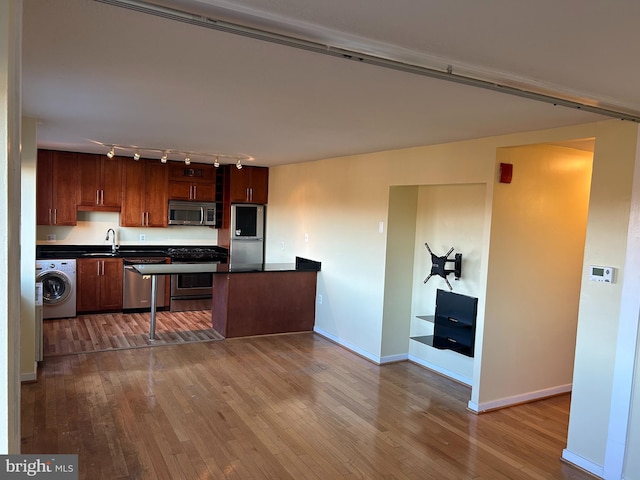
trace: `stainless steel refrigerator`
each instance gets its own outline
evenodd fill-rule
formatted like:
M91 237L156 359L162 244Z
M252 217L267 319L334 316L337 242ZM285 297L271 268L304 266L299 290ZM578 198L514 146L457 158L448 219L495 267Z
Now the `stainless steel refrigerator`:
M229 259L229 263L233 265L248 264L263 264L264 260L264 234L266 206L254 204L232 204L231 209L231 226Z

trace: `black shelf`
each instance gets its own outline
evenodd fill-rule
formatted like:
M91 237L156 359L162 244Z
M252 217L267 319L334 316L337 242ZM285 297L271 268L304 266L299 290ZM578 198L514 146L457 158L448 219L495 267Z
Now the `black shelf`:
M447 349L470 357L474 357L475 329L477 310L477 298L445 291L438 289L437 294L435 315L418 315L417 318L434 324L434 335L409 337L413 340L438 349Z
M429 346L433 346L434 335L427 335L425 336L410 337L410 339Z

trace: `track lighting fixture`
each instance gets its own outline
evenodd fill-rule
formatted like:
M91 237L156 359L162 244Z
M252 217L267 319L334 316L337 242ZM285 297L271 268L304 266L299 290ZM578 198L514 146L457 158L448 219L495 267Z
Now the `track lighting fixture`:
M128 155L137 161L143 158L160 158L161 163L167 163L169 159L176 160L183 155L185 165L190 165L192 161L200 163L212 163L216 168L220 167L221 163L230 164L235 164L237 169L242 169L242 161L252 161L253 157L241 154L207 153L179 150L142 147L138 145L122 145L98 142L95 143L107 149L107 157L112 159L115 155L115 149L122 150Z

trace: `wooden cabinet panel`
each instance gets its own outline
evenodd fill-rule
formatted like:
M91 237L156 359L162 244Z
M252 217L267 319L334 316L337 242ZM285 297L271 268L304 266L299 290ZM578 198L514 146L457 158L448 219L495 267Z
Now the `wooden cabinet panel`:
M103 274L101 280L101 310L121 310L123 305L123 263L122 259L103 259Z
M213 183L215 180L215 169L214 165L198 163L187 165L181 162L168 162L170 181L183 181L193 183Z
M122 157L115 157L111 159L103 155L87 154L78 154L77 206L79 210L119 211L121 206L121 197Z
M176 162L169 162L169 199L175 200L192 201L215 201L215 170L213 165L205 164L192 164L188 166L182 163Z
M202 202L215 200L215 186L212 184L197 184L179 181L169 181L169 199L173 200L194 201L200 201Z
M77 259L77 311L82 312L97 311L122 310L123 284L123 260L118 258L99 258L97 259Z
M168 177L168 170L166 165L153 160L140 160L126 159L123 161L122 196L121 225L131 227L167 227Z
M317 272L303 271L291 271L287 272L268 272L213 274L212 327L226 338L313 330L315 322L315 303Z
M81 312L86 311L96 311L100 309L100 284L101 264L99 259L77 259L77 311Z
M72 226L77 224L76 207L77 161L77 154L72 152L63 152L43 150L38 150L36 181L36 219L38 225Z
M251 203L264 204L268 203L268 168L262 167L245 167L238 169L233 166L228 167L229 176L228 174L229 201L232 203Z
M36 186L36 221L37 225L50 225L52 220L51 216L52 212L53 193L53 181L52 162L53 152L46 150L38 150L37 159Z
M146 161L145 172L146 176L145 191L145 196L147 216L147 227L167 227L168 223L168 197L167 193L168 187L168 170L164 164L154 161Z

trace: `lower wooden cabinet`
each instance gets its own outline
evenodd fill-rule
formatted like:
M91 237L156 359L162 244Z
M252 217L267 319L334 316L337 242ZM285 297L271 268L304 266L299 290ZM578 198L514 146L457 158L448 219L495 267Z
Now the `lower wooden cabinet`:
M110 311L121 310L123 305L123 260L119 258L93 258L89 259L77 259L77 312Z

